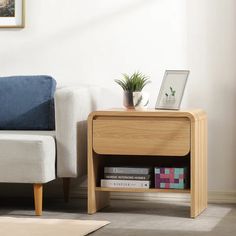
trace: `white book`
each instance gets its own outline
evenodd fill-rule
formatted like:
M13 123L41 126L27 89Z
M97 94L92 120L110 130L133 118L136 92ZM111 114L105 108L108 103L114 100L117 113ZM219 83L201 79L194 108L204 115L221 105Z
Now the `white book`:
M105 167L104 169L104 173L115 174L149 174L151 169L152 168L142 167Z
M150 181L138 180L119 180L101 179L101 187L116 188L142 188L146 189L150 188Z

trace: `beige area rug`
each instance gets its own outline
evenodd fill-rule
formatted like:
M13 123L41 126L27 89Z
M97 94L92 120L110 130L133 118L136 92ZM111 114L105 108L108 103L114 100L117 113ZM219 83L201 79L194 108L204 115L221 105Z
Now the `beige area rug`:
M93 232L106 225L110 223L107 221L82 220L74 220L52 219L46 219L24 218L4 217L0 217L0 235L3 236L83 236Z

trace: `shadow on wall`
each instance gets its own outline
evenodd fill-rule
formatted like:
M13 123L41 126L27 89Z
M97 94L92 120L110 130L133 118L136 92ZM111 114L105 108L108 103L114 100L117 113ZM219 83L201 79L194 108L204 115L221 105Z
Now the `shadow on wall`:
M188 37L188 60L191 71L191 75L188 88L188 99L190 107L201 107L207 111L209 120L209 189L215 191L232 191L236 190L235 168L236 164L235 154L236 152L236 124L235 120L236 114L236 85L235 81L236 75L236 68L235 64L236 60L236 30L235 26L236 18L236 1L232 0L223 1L219 0L212 0L208 1L200 0L194 0L192 1L187 1Z

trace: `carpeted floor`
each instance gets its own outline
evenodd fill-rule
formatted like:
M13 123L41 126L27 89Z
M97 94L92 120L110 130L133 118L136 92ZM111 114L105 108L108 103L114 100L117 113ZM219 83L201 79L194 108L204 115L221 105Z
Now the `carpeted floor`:
M65 204L63 200L47 199L44 203L44 212L43 219L62 219L97 220L106 220L112 223L91 234L93 236L110 236L114 235L133 236L155 236L161 235L168 236L180 236L192 235L196 236L200 235L209 236L229 236L236 235L236 205L223 205L211 204L203 214L196 219L189 219L189 207L185 204L168 204L149 202L127 201L113 200L110 206L106 208L102 211L90 216L86 214L86 201L79 199L72 199L69 204ZM9 217L26 217L33 216L32 203L32 199L0 199L0 216Z

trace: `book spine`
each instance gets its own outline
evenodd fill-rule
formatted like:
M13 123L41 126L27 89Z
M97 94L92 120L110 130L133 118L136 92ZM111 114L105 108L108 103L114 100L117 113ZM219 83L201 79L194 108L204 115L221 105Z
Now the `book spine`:
M104 173L115 174L149 174L150 172L150 168L134 168L118 167L105 167L104 169Z
M126 174L106 174L105 172L104 177L106 179L116 179L123 180L121 179L126 180L148 180L150 179L150 175L134 175L130 174L132 175Z
M146 189L150 188L150 181L146 181L130 180L115 180L101 179L101 187L116 188L142 188Z

